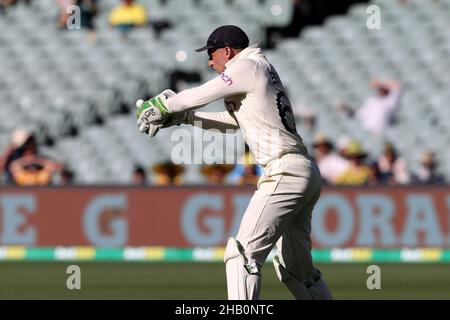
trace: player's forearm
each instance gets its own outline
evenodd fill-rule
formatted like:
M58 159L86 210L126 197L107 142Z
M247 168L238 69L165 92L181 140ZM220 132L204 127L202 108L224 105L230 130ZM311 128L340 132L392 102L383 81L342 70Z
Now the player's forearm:
M181 112L188 111L200 108L213 101L217 100L218 98L207 96L201 91L200 87L185 90L172 97L167 100L167 104L171 112Z
M238 86L232 90L223 85L222 81L216 78L198 87L182 91L174 96L170 97L167 101L167 104L171 112L180 112L198 109L212 102L233 94L239 92L243 92L243 89L238 88Z
M230 131L236 131L239 127L235 119L227 112L191 112L189 116L189 122L193 125L201 128L206 130L215 129L220 131L226 133Z
M212 102L225 97L237 94L246 93L250 92L253 87L255 73L256 67L254 62L246 61L237 62L219 76L198 87L185 90L167 99L167 103L168 107L171 112L182 112L197 109Z

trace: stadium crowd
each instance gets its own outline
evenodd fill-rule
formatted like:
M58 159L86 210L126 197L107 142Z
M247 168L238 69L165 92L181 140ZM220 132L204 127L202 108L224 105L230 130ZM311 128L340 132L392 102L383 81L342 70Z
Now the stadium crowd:
M63 185L67 185L72 184L74 176L72 171L68 167L56 160L45 156L40 153L37 141L33 133L23 128L18 128L12 132L9 144L0 156L0 167L3 184L7 185L28 186Z
M336 147L326 135L318 133L315 138L310 152L317 162L321 172L324 183L330 185L368 186L381 185L406 185L417 184L422 185L445 184L445 178L437 172L437 161L433 152L424 151L421 158L419 169L415 172L411 172L406 162L398 153L392 144L386 143L382 153L375 158L368 155L359 141L342 137ZM67 165L41 154L33 133L23 128L17 128L11 135L10 143L0 156L1 184L23 186L64 185L74 184L74 174ZM234 166L229 164L219 164L203 165L200 171L204 178L204 183L210 185L255 185L263 170L260 166L255 164L251 152L247 151L243 156L244 160ZM167 161L162 163L158 163L149 168L136 165L130 180L130 185L138 185L175 186L184 184L183 175L185 171L183 165L177 165ZM153 174L153 179L148 178Z

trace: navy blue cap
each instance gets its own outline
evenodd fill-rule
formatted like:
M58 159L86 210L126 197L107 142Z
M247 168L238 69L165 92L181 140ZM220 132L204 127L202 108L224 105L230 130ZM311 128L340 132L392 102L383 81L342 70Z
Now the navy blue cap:
M208 38L206 45L202 47L195 50L195 51L199 52L210 49L215 49L227 47L238 49L242 49L248 47L249 43L249 39L245 32L240 28L236 26L232 25L224 25L214 30Z

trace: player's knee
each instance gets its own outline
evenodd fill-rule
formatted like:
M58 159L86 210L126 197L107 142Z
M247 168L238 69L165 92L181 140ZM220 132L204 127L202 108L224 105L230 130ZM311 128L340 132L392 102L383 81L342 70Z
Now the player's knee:
M239 300L243 299L247 300L251 299L252 300L259 299L261 284L261 280L260 265L255 260L250 257L247 257L243 246L235 238L230 238L228 241L224 256L224 261L226 266L227 284L228 298L231 300Z
M226 262L230 260L245 256L244 255L244 250L241 244L234 238L229 238L227 244L224 255L224 263L228 263Z
M281 262L279 256L275 255L273 259L273 262L278 279L282 282L285 283L289 282L293 280L296 280L300 282L303 282L302 277L293 270L288 270L285 265Z
M224 263L226 264L228 261L237 259L244 268L249 274L260 274L261 267L262 265L253 259L248 259L246 256L245 251L241 243L237 239L233 238L229 238L225 251L224 256Z
M276 254L273 259L273 263L276 273L277 276L280 282L287 283L285 282L290 281L293 276L291 274L282 264L280 261L278 256Z

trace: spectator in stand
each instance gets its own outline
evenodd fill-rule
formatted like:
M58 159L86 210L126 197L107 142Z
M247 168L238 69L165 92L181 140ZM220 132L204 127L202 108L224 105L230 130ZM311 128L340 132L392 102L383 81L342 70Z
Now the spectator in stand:
M60 178L60 183L58 184L65 186L71 185L74 183L75 175L73 171L67 167L65 166L64 165L62 171L61 169Z
M13 179L18 186L44 186L53 184L54 174L59 173L63 166L57 162L41 156L30 154L13 161L10 166Z
M6 184L13 184L14 182L11 170L11 163L16 160L24 156L26 152L30 153L34 153L33 149L37 148L35 139L32 133L27 130L22 128L18 128L12 132L10 139L10 143L4 151L0 158L0 169L4 176Z
M242 158L242 163L237 164L228 176L228 183L236 185L256 185L258 181L262 174L262 169L260 165L257 165L255 160L253 156L246 145L246 149L247 149Z
M0 158L0 168L5 176L5 181L7 184L28 185L45 185L52 184L56 173L60 173L63 168L62 164L39 154L36 140L33 134L27 130L22 128L17 128L11 135L11 142Z
M376 96L369 97L359 109L355 110L350 106L345 104L338 106L338 110L346 112L350 116L354 116L360 121L363 128L376 136L381 136L387 127L395 122L395 115L400 105L401 88L399 82L390 80L390 81L373 80L371 84L375 89L377 93Z
M385 144L383 153L378 160L378 166L383 177L385 183L392 185L400 184L404 185L410 183L410 176L408 168L406 161L399 157L397 152L393 145L389 143Z
M374 161L369 164L370 174L369 179L367 184L370 185L395 185L398 183L396 183L392 172L382 172L378 163L378 161Z
M70 13L67 12L68 7L72 5L73 4L73 0L55 0L57 5L59 9L58 22L58 28L62 30L68 29L67 28L67 23Z
M226 183L227 174L231 172L233 169L233 165L219 164L212 164L210 165L203 165L201 169L201 172L206 179L208 185L225 185Z
M381 184L385 184L386 180L386 176L382 173L381 172L377 162L376 161L371 163L370 162L369 167L370 171L369 176L367 183L367 185L371 186L375 186Z
M352 141L352 139L348 136L344 135L339 137L336 143L336 146L337 152L341 157L346 158L346 150Z
M346 150L346 155L350 163L349 168L342 173L336 180L336 184L341 185L348 185L359 186L368 184L371 176L372 175L372 171L370 167L363 162L367 157L367 153L364 152L361 145L358 141L352 141L348 146Z
M79 7L80 11L80 26L83 30L87 30L89 33L89 40L95 41L95 28L94 19L98 13L98 0L56 0L57 5L59 8L58 27L63 30L63 29L67 29L67 22L70 21L69 18L74 13L67 9L73 5Z
M95 24L94 20L97 15L99 10L98 7L98 0L73 0L73 3L79 7L81 12L81 28L88 31L88 41L92 43L96 42L96 37Z
M318 165L324 182L330 184L334 184L337 178L341 176L349 167L349 161L348 161L340 155L333 151L334 147L332 143L326 136L322 134L318 134L315 138L313 146L315 154L315 158Z
M260 171L259 166L255 164L250 164L252 165L247 165L244 167L244 171L241 176L238 183L239 185L248 186L256 186L258 181L260 177Z
M147 175L145 171L141 166L137 165L135 165L133 173L132 184L137 185L146 185L147 183Z
M177 165L170 162L163 162L153 166L153 170L155 174L154 185L159 186L177 186L183 184L183 180L182 175L184 172L184 167L181 165Z
M426 151L428 152L424 152L421 158L421 166L417 173L413 177L413 182L417 184L425 184L429 185L434 184L444 184L445 180L443 176L437 172L437 163L434 152Z
M122 0L122 3L116 6L112 11L109 18L110 23L113 27L118 29L125 38L128 32L137 27L143 27L147 25L148 18L147 17L146 8L141 4L137 3L133 0Z

